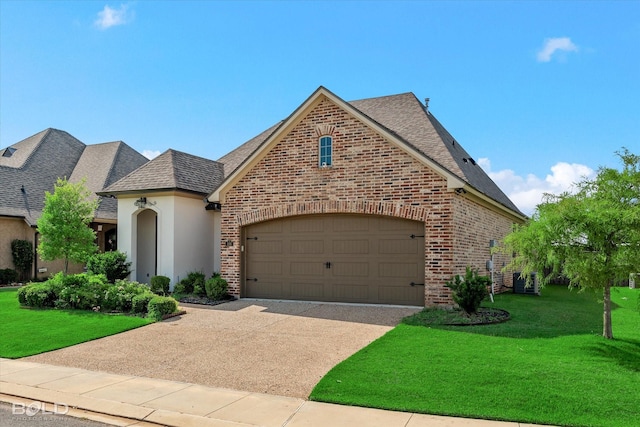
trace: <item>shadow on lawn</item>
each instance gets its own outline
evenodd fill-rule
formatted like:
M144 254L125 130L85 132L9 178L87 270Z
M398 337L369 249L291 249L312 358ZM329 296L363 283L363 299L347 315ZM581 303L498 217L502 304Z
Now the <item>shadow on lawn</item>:
M589 346L585 349L587 352L595 356L603 358L615 363L625 369L636 372L640 372L640 341L631 339L618 339L611 341L601 342L595 345Z
M554 286L550 285L543 289L540 296L516 294L498 294L494 303L486 302L482 306L501 308L511 313L511 320L500 324L461 327L455 326L429 326L435 328L493 336L516 338L551 338L572 335L599 335L602 331L602 305L598 295L591 291L579 292L575 290L572 291L563 286ZM619 307L612 301L612 310Z

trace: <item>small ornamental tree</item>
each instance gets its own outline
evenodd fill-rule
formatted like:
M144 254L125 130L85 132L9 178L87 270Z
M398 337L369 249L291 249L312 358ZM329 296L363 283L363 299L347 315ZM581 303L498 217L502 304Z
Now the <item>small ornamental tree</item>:
M456 275L449 281L446 282L446 286L452 289L452 299L468 314L473 314L477 312L482 302L489 294L487 288L492 282L490 277L479 275L477 270L473 270L471 267L467 266L465 276Z
M516 255L504 270L521 271L522 275L529 278L531 272L538 272L543 285L553 278L563 275L569 279L570 285L601 291L603 296L603 336L612 340L611 307L610 291L612 286L629 278L630 274L640 271L640 156L631 154L626 148L622 153L617 153L623 164L623 169L600 168L596 177L591 180L586 179L576 184L576 193L565 192L559 195L546 194L542 203L538 205L532 217L526 224L516 227L505 239L501 252Z
M91 192L85 187L85 179L78 183L71 183L64 179L58 179L55 185L53 193L46 192L44 207L41 217L37 222L38 230L41 235L38 252L42 259L47 260L64 259L64 273L67 274L69 261L84 263L90 255L96 252L95 233L89 226L97 206L97 201L91 199Z

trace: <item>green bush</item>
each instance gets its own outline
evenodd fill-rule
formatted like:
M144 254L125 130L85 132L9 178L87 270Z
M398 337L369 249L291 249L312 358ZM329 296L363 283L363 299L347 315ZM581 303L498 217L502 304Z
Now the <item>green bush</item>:
M87 272L95 274L104 274L110 283L115 283L117 280L126 279L131 272L130 267L132 262L127 262L126 258L126 254L118 251L108 251L110 252L97 253L90 256L87 261Z
M148 309L148 305L151 300L157 296L156 294L150 292L146 292L137 295L132 298L131 303L132 309L131 307L131 312L135 314L147 314Z
M50 307L54 307L56 299L56 295L51 285L45 282L46 283L36 283L25 286L19 289L17 293L20 304L32 307L41 308Z
M17 281L18 277L18 273L17 271L13 269L8 268L6 269L0 269L0 284L11 284Z
M148 304L148 317L155 319L157 321L162 320L163 316L168 314L175 313L177 310L178 305L176 300L174 298L161 296L156 296L150 300Z
M226 295L227 291L228 285L227 281L222 278L219 273L214 273L212 278L208 279L205 283L205 289L207 298L214 300L220 300Z
M194 294L196 290L204 296L205 294L205 275L200 272L189 272L187 277L181 280L174 288L174 294Z
M108 286L107 290L105 291L103 300L100 304L102 310L113 310L123 312L128 312L132 311L133 299L137 296L144 293L149 293L149 289L146 285L135 282L131 282L121 279L116 281L116 283Z
M28 280L30 275L31 269L33 263L34 255L33 245L31 241L15 239L11 243L11 249L13 261L16 268L21 274L21 278L24 280Z
M103 274L97 275L83 273L79 274L62 276L64 286L60 292L56 303L56 307L63 308L71 308L87 310L94 309L100 310L104 300L104 296L110 285Z
M476 313L481 303L488 295L487 286L491 286L491 278L487 276L479 276L477 270L476 271L467 266L465 276L455 275L451 280L446 282L446 286L453 290L452 298L465 312L471 314Z
M150 288L152 292L158 295L162 295L163 296L169 294L170 284L170 278L165 276L155 276L151 278L150 284Z

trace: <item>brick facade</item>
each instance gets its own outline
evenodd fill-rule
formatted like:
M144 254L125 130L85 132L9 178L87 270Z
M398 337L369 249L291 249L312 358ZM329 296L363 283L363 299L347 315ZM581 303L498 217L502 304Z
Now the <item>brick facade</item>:
M241 293L242 243L242 227L253 223L290 216L323 213L349 213L383 215L421 221L425 223L425 305L451 304L450 291L443 285L454 273L463 272L467 262L483 268L488 255L488 237L499 239L510 222L480 206L447 189L447 180L424 164L324 97L305 115L226 193L221 214L221 272L228 282L230 292L239 297ZM327 134L333 137L333 165L324 169L318 166L318 138ZM474 239L466 238L473 233Z

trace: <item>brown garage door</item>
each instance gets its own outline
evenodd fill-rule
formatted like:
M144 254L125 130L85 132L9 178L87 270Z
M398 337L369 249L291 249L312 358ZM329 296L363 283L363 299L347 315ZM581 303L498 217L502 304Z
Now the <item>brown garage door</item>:
M246 227L244 231L245 246L244 297L259 298L412 305L424 306L424 227L422 222L370 215L325 214L293 217L265 222Z

